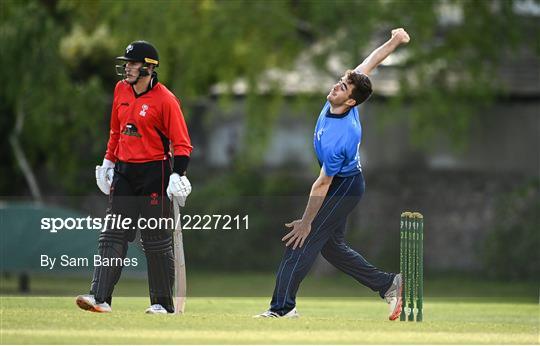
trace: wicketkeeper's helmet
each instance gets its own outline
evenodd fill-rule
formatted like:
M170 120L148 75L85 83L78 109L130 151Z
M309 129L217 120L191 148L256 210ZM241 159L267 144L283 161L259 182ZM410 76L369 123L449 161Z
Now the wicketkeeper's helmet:
M156 49L153 45L146 41L135 41L128 45L123 56L116 57L119 60L128 61L141 62L150 64L159 65L159 60L158 53Z
M147 76L148 72L147 68L148 64L152 64L159 67L159 59L158 52L153 45L146 41L134 41L126 47L124 55L116 58L118 60L125 61L140 62L144 63L143 67L140 70L140 76ZM125 73L123 65L116 65L117 74L125 78Z

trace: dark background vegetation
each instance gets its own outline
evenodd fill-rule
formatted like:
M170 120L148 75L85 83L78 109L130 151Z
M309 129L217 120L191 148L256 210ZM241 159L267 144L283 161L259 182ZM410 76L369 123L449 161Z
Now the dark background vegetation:
M503 100L516 99L497 73L503 65L524 52L536 60L540 57L539 16L516 10L523 1L402 1L234 1L15 1L1 1L0 120L0 194L7 200L18 199L50 202L50 196L97 196L93 167L102 160L107 139L112 92L117 78L114 73L114 57L120 55L127 44L137 38L154 42L160 53L159 77L180 99L196 145L208 134L209 125L222 120L212 112L200 113L201 105L212 101L224 109L239 99L247 109L240 119L251 129L240 138L243 144L233 163L225 168L212 169L194 155L190 169L195 188L188 203L191 213L250 213L252 231L238 234L194 233L187 235L187 253L195 268L226 270L274 270L282 249L278 241L283 223L298 217L316 170L312 167L290 170L286 164L270 169L262 161L286 98L277 85L262 93L258 87L266 69L293 69L300 54L322 42L313 59L319 71L328 73L326 61L331 54L339 51L352 68L364 58L364 52L385 41L391 28L405 27L412 37L396 77L400 86L398 94L382 99L389 113L406 107L410 142L419 153L429 152L439 137L446 136L454 152L466 151L477 127L485 127L491 120L483 111ZM460 199L470 199L470 191L483 195L496 212L482 234L475 267L446 267L501 278L538 280L540 272L540 200L538 172L462 172L455 171L433 172L423 165L365 173L375 191L396 187L379 198L393 205L368 200L360 220L352 220L351 242L358 244L380 264L396 267L398 250L392 234L382 234L364 219L396 219L404 205L421 209L435 228L449 220L430 217L468 208ZM427 180L413 182L424 189L412 198L403 190L410 171ZM459 10L461 20L448 23L441 20L441 8L445 6ZM249 86L244 94L236 96L231 87L240 76ZM532 147L529 152L516 152L515 156L528 156L537 161L540 149ZM296 95L298 100L323 99L323 94ZM230 88L217 95L210 90L219 82ZM538 102L539 94L518 98L516 102ZM445 200L444 191L457 192L454 200ZM312 122L314 103L304 117ZM445 247L454 247L459 254L460 243L448 243ZM68 207L83 210L82 202ZM497 188L489 189L487 181L496 183ZM435 260L443 255L427 252ZM395 120L382 117L380 121L391 122Z

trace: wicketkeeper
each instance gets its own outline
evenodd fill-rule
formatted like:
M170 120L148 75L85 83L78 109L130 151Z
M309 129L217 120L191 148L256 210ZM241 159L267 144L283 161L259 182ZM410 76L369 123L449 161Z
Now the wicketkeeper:
M187 127L178 100L173 93L158 81L156 69L159 65L158 53L154 46L145 41L135 41L127 46L124 55L116 58L123 63L116 66L117 73L124 78L115 86L110 123L110 136L102 165L96 167L96 178L99 189L110 198L108 212L132 220L129 230L110 226L99 235L98 252L102 259L117 259L114 265L95 267L90 294L77 296L76 303L82 309L97 312L110 312L113 290L120 277L123 266L117 260L125 258L129 243L134 240L137 232L136 223L138 218L161 218L170 216L170 199L175 198L178 205L183 206L192 186L185 175L192 149ZM142 247L146 256L151 307L147 308L146 313L174 313L173 299L174 267L172 229L140 229Z

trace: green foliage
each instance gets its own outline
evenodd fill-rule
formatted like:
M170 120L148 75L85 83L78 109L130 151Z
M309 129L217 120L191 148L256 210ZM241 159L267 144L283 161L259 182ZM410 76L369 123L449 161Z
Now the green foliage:
M413 103L411 117L416 145L427 147L433 138L443 133L447 135L458 149L466 146L471 125L481 120L481 109L492 102L497 93L503 93L505 86L499 84L497 68L503 59L513 58L520 47L532 45L534 39L527 32L539 33L540 27L537 22L531 26L534 19L518 17L513 10L514 1L464 1L457 0L442 2L430 1L430 9L417 14L419 20L410 21L405 26L412 34L411 44L406 48L410 54L406 64L408 72L402 76L401 82L403 90L394 106L401 107L404 99L411 98L422 101ZM436 21L443 3L453 6L458 15L462 17L461 22L451 22L446 25L437 25ZM405 2L399 2L405 7Z
M428 147L432 138L444 131L458 147L466 145L470 125L480 119L478 109L493 101L494 95L504 90L495 77L500 62L522 47L530 47L540 54L537 38L540 26L534 17L518 17L513 10L515 1L470 1L466 0L428 1L381 0L377 1L305 1L201 0L139 2L123 1L80 1L60 0L55 2L2 0L1 45L2 78L10 83L1 87L2 110L9 120L2 119L2 132L11 133L17 111L25 114L23 143L32 167L45 170L46 175L64 177L53 186L71 192L83 191L91 182L91 170L81 176L81 167L90 167L101 159L105 145L112 88L115 80L114 59L134 39L152 40L160 51L160 78L179 96L185 107L207 97L212 86L222 82L229 87L240 78L246 82L247 102L246 134L241 165L247 167L259 166L282 100L279 85L272 85L264 97L258 87L265 77L262 72L275 68L292 69L301 52L314 51L314 61L323 73L327 68L327 56L337 53L350 68L361 62L367 52L387 38L390 29L403 26L411 33L412 41L404 50L406 57L401 77L401 94L392 101L398 110L410 99L422 101L409 103L411 107L413 137L418 145ZM441 23L442 7L461 14L462 21ZM3 157L11 157L9 145L2 145ZM13 161L7 168L12 174L18 171ZM18 191L15 185L6 191ZM77 145L85 148L81 154Z
M70 72L60 56L59 43L66 33L63 27L44 6L36 2L7 1L2 4L6 14L1 26L1 45L3 49L0 62L5 68L1 69L2 79L10 84L2 90L2 103L9 117L13 119L18 116L24 119L20 141L33 168L41 170L43 175L55 177L52 181L56 189L55 193L59 193L58 188L74 192L84 192L93 179L81 174L81 167L91 167L94 163L97 152L104 145L97 141L103 131L97 128L98 120L96 114L104 113L107 104L100 78L93 75L83 81L76 81L70 78ZM1 150L10 151L11 147L5 146ZM10 170L16 169L14 163ZM7 187L8 191L15 186Z
M153 3L151 11L147 6L131 2L103 1L73 4L70 0L62 3L76 14L81 27L88 29L103 25L109 28L116 44L116 51L121 52L128 43L136 39L145 39L155 43L160 53L161 64L159 70L163 80L182 98L191 99L204 96L209 92L209 87L218 82L231 82L240 77L245 77L253 88L257 77L264 69L275 66L289 66L303 45L295 33L294 21L289 12L288 2L284 1L269 2L238 0L222 2L209 0L203 1L188 1L179 2L159 1Z
M540 249L540 217L538 213L540 209L540 180L536 179L517 189L509 195L504 196L501 200L498 208L495 227L489 235L484 252L485 266L487 273L495 277L505 279L533 279L537 281L540 276L540 257L538 249Z

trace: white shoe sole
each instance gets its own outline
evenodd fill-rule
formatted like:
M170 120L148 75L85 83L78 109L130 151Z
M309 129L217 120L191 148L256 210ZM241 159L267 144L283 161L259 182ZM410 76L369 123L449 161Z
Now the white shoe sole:
M262 314L252 316L252 318L263 319L278 319L282 318L289 319L296 319L300 317L300 315L296 312L295 311L292 315L290 311L288 314L281 316L269 316Z
M398 290L396 298L397 298L397 302L395 307L389 317L389 320L393 321L399 318L402 310L402 306L403 302L402 300L403 286L404 285L403 280L403 275L402 278L401 284Z
M108 310L104 310L90 303L82 296L78 296L76 299L76 303L78 307L84 310L93 312L102 313L108 313L112 311Z
M145 311L146 314L150 314L151 316L151 314L160 315L165 315L169 314L169 313L165 311L166 312L161 311L157 312L159 311Z

